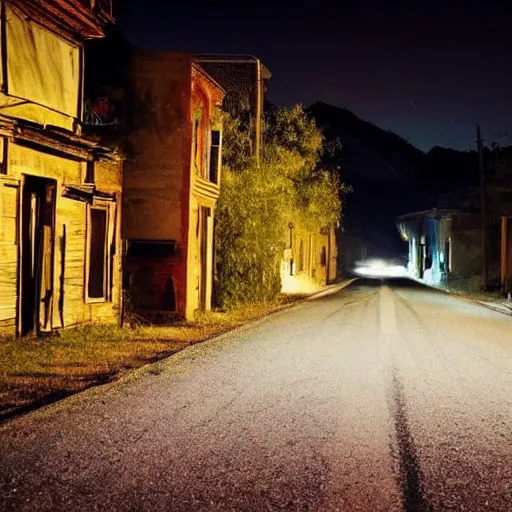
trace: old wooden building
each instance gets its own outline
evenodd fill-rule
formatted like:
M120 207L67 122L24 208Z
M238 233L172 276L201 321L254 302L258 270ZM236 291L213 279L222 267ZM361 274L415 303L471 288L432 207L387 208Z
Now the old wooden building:
M56 0L7 0L1 2L0 133L0 330L22 335L34 332L40 334L59 328L100 319L112 321L116 319L120 298L119 224L120 220L121 162L115 153L82 136L83 43L86 39L103 37L102 25L112 21L110 1Z
M193 62L191 54L180 52L155 53L134 50L131 63L129 102L130 112L130 128L124 187L125 193L123 235L127 243L125 270L129 301L128 307L132 307L153 319L190 318L196 310L209 310L211 305L214 259L213 226L215 206L220 190L220 173L222 129L221 106L224 94L222 88L199 66Z

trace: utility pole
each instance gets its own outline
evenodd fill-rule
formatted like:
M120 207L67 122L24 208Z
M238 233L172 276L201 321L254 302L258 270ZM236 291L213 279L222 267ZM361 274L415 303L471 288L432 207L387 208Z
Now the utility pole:
M483 142L481 136L480 126L477 123L476 127L477 133L477 144L480 179L480 191L481 213L481 220L482 228L481 226L482 248L482 282L484 292L487 288L488 280L488 266L487 233L487 205L485 183L484 165L483 156Z

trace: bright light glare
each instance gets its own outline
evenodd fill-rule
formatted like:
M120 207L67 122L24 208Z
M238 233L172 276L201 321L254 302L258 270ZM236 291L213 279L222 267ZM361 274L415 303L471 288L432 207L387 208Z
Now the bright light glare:
M368 268L376 269L380 269L387 265L386 264L385 261L379 259L376 259L372 260L368 260L365 265Z
M354 270L354 273L361 276L374 277L402 277L408 275L407 270L404 266L390 264L381 260L373 260L358 264Z

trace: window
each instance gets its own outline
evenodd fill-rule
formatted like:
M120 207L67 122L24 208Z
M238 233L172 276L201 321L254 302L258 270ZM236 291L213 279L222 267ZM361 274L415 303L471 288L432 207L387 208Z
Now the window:
M95 163L92 161L90 161L86 163L86 173L84 182L86 183L90 183L94 184L95 182Z
M299 251L299 271L304 271L304 245L303 240L300 240Z
M88 242L88 272L87 295L89 299L100 299L107 300L108 296L107 292L108 274L108 210L105 208L90 208L90 226Z
M209 166L209 180L214 183L218 184L219 180L220 157L221 151L221 132L217 130L212 130L211 135L210 157Z
M323 246L321 251L320 258L320 262L321 266L326 266L327 260L326 248L327 247Z
M198 119L194 120L192 139L192 160L194 168L199 173L198 159L199 145L199 128L200 124Z
M6 167L7 157L6 159L7 145L4 137L0 137L0 174L6 174L7 170Z

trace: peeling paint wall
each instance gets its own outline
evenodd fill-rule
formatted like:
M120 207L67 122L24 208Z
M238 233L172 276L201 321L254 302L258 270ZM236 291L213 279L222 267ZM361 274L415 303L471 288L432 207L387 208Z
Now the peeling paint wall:
M174 240L179 246L186 238L186 232L182 232L182 218L187 208L188 184L184 179L183 170L190 167L190 143L191 139L190 106L191 56L185 53L155 53L138 50L133 57L131 69L131 120L133 127L128 139L130 155L125 167L125 212L123 226L124 238L131 239Z
M169 246L169 250L158 256L147 253L135 256L128 254L125 268L133 305L147 316L165 318L173 315L190 318L196 309L209 309L211 302L211 285L213 270L213 219L215 203L219 193L219 178L215 184L208 178L212 127L221 130L220 105L223 93L204 73L195 67L190 54L181 52L152 53L136 50L131 63L131 132L129 136L130 153L126 164L125 181L123 236L132 247L146 241Z

